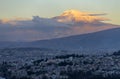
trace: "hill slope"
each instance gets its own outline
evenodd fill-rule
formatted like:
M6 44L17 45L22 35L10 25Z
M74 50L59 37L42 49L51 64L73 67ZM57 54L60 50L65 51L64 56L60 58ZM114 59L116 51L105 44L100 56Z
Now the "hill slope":
M0 47L30 47L45 48L60 49L75 50L97 50L101 49L106 50L119 50L120 48L120 35L119 37L120 32L120 28L116 28L114 29L106 30L98 32L85 34L81 35L77 35L68 37L53 39L47 40L42 40L41 42L41 40L30 42L14 43L8 43L10 42L5 43L1 43Z
M29 43L28 42L28 46L43 47L52 48L67 49L119 49L120 47L120 35L119 37L120 32L120 28L115 28L117 29L112 29L98 32L86 34L81 35L77 35L68 37L61 38L48 40L38 41L33 42Z

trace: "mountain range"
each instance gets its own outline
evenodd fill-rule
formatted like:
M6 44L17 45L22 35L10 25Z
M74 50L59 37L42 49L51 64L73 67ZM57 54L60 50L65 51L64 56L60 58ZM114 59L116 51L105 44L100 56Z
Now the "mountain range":
M41 18L37 16L34 16L32 20L22 21L11 21L4 24L1 21L2 26L7 25L0 31L5 31L7 36L7 32L10 36L8 37L4 36L0 38L0 39L4 38L8 38L7 39L0 41L0 48L6 48L27 47L46 48L56 49L73 50L114 50L119 50L120 48L120 39L119 35L120 33L120 29L119 25L114 25L109 23L101 22L107 20L109 20L108 19L98 16L95 15L102 15L100 14L93 14L82 12L81 12L74 10L69 10L64 12L59 16L58 16L51 18ZM9 27L12 25L16 27ZM30 25L29 27L25 25ZM16 41L18 39L21 41ZM13 34L12 38L11 35L11 34ZM15 24L10 24L13 23ZM9 24L10 26L8 26ZM7 31L8 29L8 32ZM18 33L19 32L21 33Z
M12 48L17 47L30 47L45 48L57 49L72 50L110 50L108 51L115 50L119 50L120 48L120 38L119 36L120 32L120 28L113 28L115 29L111 29L97 32L85 34L80 35L76 35L67 37L52 39L44 40L39 40L31 42L8 42L6 43L2 42L2 44L0 44L1 47L10 47L8 48L14 47Z

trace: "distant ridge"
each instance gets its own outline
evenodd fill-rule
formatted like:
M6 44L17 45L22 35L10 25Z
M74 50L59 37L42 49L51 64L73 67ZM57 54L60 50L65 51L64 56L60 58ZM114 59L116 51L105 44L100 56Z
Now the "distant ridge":
M119 50L120 48L120 28L116 28L114 29L106 30L98 32L85 34L81 35L77 35L61 38L52 39L48 40L41 40L30 42L19 42L21 43L16 42L12 43L14 42L10 43L12 42L1 42L0 45L1 48L7 47L8 48L16 47L17 48L24 47L22 48L27 47L42 48L58 49L73 50L87 50L85 49L89 50L87 49L92 50L97 50L101 49L106 50Z

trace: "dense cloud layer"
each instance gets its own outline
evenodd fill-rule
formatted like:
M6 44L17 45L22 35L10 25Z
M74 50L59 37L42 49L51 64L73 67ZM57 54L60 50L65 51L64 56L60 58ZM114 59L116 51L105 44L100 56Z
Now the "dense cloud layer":
M11 20L7 19L0 20L0 41L32 41L37 40L48 39L67 36L73 35L86 33L98 31L106 29L118 27L118 26L106 23L100 22L108 19L98 16L101 14L92 14L70 10L71 11L66 11L60 16L59 16L52 18L40 18L39 16L35 16L31 19L26 19L22 18L16 19Z

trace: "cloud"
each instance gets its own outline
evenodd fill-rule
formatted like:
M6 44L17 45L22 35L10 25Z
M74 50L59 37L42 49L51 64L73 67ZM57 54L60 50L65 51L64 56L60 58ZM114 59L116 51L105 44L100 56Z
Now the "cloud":
M100 16L107 15L107 13L104 13L94 14L93 13L88 15L93 16Z
M22 21L31 20L31 18L24 18L20 17L17 17L13 18L9 19L11 18L8 19L8 18L1 19L0 22L4 24L8 24L7 23L9 24L16 25L16 24L18 21Z
M42 18L38 16L33 16L33 18L26 19L24 18L5 19L0 20L0 41L32 41L37 40L50 39L55 38L68 36L73 35L87 33L103 30L111 28L119 27L116 25L114 25L102 22L103 21L108 19L102 17L101 18L99 13L98 17L96 14L90 15L89 13L81 12L76 12L66 11L68 12L64 12L62 15L52 18ZM72 13L69 13L70 12Z
M3 23L3 20L1 20L0 25L0 41L32 41L36 39L37 40L44 39L48 39L56 37L58 35L60 36L57 37L60 37L62 35L64 35L65 31L67 32L69 30L68 25L61 23L60 23L55 20L47 18L41 18L37 16L35 16L30 20L14 20L8 21ZM59 35L60 33L61 35Z
M100 15L105 15L103 14L94 14L83 12L81 12L77 10L68 10L64 12L59 16L53 18L60 22L65 23L78 23L82 22L86 23L90 22L89 23L95 22L98 21L96 22L101 21L105 21L109 19L102 17L101 18ZM99 15L99 16L98 16L98 15Z

